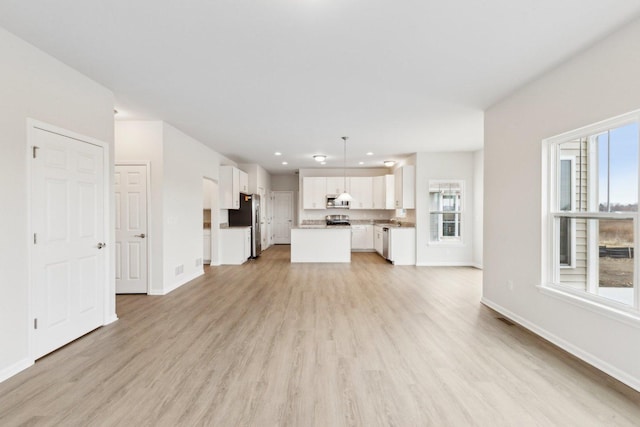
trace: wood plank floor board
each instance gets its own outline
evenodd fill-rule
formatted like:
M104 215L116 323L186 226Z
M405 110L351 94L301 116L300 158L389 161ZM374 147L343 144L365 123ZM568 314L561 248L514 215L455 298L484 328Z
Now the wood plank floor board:
M640 419L640 394L521 328L497 320L498 314L480 304L482 271L470 268L435 268L392 265L373 253L354 253L351 264L290 264L288 246L275 246L244 265L207 268L205 275L165 296L118 295L117 300L119 321L94 331L38 361L36 365L0 384L0 426L73 426L433 426L634 426Z

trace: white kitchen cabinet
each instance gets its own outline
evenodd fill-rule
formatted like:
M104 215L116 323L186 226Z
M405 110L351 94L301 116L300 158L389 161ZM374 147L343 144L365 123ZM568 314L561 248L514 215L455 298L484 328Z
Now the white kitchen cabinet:
M350 203L350 209L373 209L373 177L350 177L350 193L353 199Z
M210 264L212 256L211 255L211 229L204 229L203 232L203 263L206 264Z
M225 265L239 265L244 263L251 255L251 227L231 227L227 228L221 228L219 233L220 243L220 264Z
M238 170L239 176L239 192L242 193L249 194L249 181L248 174L242 170Z
M395 192L394 183L395 182L394 175L388 174L390 175L378 176L372 178L373 189L372 206L373 209L395 209L395 201L394 196Z
M325 195L339 195L345 191L345 183L346 185L346 191L350 192L350 180L353 178L346 177L346 183L345 181L345 177L341 176L342 177L326 177L326 182Z
M416 265L416 235L415 228L411 227L389 227L389 260L395 265Z
M394 173L395 189L394 196L395 200L394 207L397 209L415 209L415 166L411 165L408 165L397 168Z
M220 207L222 209L239 209L240 203L240 172L243 172L233 166L220 166L219 179Z
M351 228L352 233L351 248L353 252L353 250L364 251L370 251L374 249L374 240L373 225L367 224L361 225L352 225Z
M383 254L383 235L382 226L374 226L374 248L377 253L381 255Z
M326 184L327 178L323 177L303 177L303 209L326 209L326 197L327 193L326 188Z

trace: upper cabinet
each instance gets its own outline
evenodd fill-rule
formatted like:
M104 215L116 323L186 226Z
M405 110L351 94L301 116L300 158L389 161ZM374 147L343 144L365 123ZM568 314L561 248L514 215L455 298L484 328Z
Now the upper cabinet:
M395 192L394 183L394 175L388 174L390 175L379 176L373 177L373 192L372 209L395 209L395 200L394 196Z
M303 196L303 209L326 209L327 182L327 178L323 177L303 177L303 188L302 192Z
M249 180L248 175L247 173L243 171L238 169L239 175L239 192L242 193L248 194L249 192Z
M373 209L373 177L350 177L350 193L353 199L350 203L350 209Z
M394 173L395 187L395 195L394 193L395 202L394 207L397 209L415 209L415 166L411 165L407 165L397 168Z
M233 166L220 166L219 183L220 191L220 209L239 209L240 203L240 192L248 192L248 175L244 172ZM242 186L242 185L244 185L244 191Z
M354 178L344 177L326 177L326 192L325 197L327 194L332 195L338 195L346 191L350 191L350 180ZM345 183L347 188L345 190Z

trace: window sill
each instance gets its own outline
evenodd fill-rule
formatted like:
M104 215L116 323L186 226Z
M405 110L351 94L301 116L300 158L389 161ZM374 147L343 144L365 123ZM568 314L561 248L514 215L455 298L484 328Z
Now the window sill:
M565 287L553 284L537 285L538 290L543 294L550 296L588 310L633 327L640 329L640 312L632 308L595 295L587 294L586 292L573 290Z

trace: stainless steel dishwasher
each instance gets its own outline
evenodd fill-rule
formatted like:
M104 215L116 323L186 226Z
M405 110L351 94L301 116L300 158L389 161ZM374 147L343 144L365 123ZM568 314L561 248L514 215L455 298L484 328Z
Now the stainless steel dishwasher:
M385 259L389 260L389 227L382 227L382 255Z

